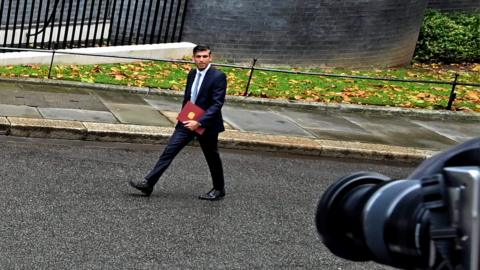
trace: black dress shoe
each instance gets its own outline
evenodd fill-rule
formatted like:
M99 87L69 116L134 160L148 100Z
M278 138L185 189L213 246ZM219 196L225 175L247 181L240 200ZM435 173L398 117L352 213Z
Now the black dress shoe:
M144 180L136 181L132 180L128 182L130 186L139 190L146 196L149 196L153 191L153 186L152 186L148 183L146 179L142 179Z
M220 190L212 189L207 193L199 196L199 199L204 200L208 200L213 201L218 200L224 197L225 195L225 191L224 189Z

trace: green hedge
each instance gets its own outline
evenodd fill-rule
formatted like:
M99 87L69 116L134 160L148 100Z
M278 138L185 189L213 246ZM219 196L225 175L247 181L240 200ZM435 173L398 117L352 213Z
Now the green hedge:
M470 62L476 62L480 60L480 12L470 13L455 12L451 13L447 13L429 9L425 14L415 52L414 59L420 62L440 62L447 63Z

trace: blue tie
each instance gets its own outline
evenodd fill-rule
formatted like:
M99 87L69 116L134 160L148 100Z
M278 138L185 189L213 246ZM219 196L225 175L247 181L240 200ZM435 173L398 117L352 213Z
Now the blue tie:
M194 103L195 103L198 93L199 87L199 83L201 79L202 74L199 72L197 72L197 77L195 81L193 88L192 86L192 91L191 102Z

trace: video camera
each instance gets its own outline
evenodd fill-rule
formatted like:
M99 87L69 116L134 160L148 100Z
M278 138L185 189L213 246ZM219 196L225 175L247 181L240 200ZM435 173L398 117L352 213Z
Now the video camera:
M403 269L449 269L476 270L480 269L480 137L458 145L426 160L405 179L393 180L386 176L375 172L359 172L341 178L327 189L319 201L315 219L317 230L323 242L332 253L346 259L356 261L375 261L379 263Z

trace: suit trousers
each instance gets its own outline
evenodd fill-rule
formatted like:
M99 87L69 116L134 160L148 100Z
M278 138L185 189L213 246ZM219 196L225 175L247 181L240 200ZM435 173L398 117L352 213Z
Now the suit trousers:
M219 133L215 132L209 133L207 129L202 136L182 126L177 126L168 143L155 166L145 178L150 185L152 186L156 184L161 176L171 163L177 154L190 142L196 137L197 137L203 153L208 165L213 183L213 188L219 190L224 189L224 179L223 168L218 149L218 137Z

